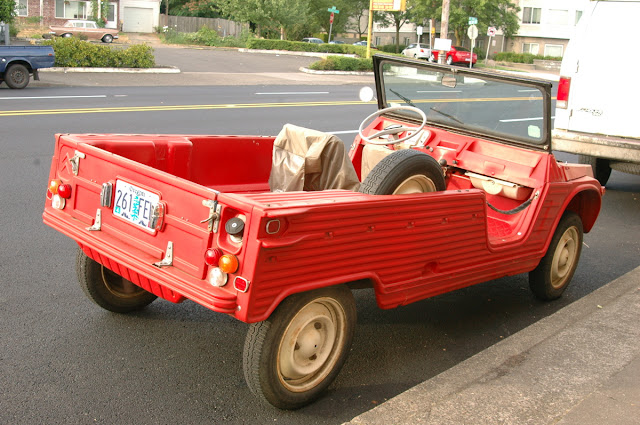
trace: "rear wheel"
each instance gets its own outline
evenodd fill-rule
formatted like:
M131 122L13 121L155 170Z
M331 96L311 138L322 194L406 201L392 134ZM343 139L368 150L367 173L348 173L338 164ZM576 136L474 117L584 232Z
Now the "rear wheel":
M583 228L581 218L575 212L567 212L560 221L545 255L535 269L529 273L529 283L532 291L540 300L551 300L559 298L569 284L577 267L583 242Z
M441 166L432 156L413 150L399 150L387 156L374 167L361 184L360 192L369 194L380 195L422 193L446 190L446 185Z
M446 63L449 65L451 65L453 62L453 58L452 56L448 56L446 59Z
M611 173L611 168L609 160L586 155L579 155L578 160L579 164L587 164L591 166L593 170L594 176L599 182L603 187L607 183Z
M84 253L82 249L78 249L76 264L76 269L80 285L87 297L92 301L106 310L118 313L125 313L140 310L155 300L156 296L131 282L88 257Z
M8 67L5 73L4 78L7 86L13 89L23 89L28 85L30 76L28 69L24 65L20 64L13 64Z
M335 286L293 295L283 301L266 321L251 324L244 344L243 367L246 381L251 391L262 401L282 409L297 409L315 400L333 381L339 372L347 357L353 337L356 319L355 303L350 290L344 286Z

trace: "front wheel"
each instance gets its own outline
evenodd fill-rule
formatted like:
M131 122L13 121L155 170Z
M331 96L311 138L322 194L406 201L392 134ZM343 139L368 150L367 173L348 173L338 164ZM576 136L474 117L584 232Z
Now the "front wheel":
M85 255L82 249L78 249L76 264L76 269L79 282L82 289L86 296L92 301L106 310L118 313L125 313L140 310L155 300L157 296L145 290L93 260Z
M266 321L251 324L245 342L243 356L243 368L246 381L252 393L262 401L282 409L297 409L317 399L337 376L347 357L353 337L356 320L355 302L350 290L344 286L336 286L293 295L283 301Z
M448 56L446 59L446 63L449 65L452 65L453 61L453 57L452 56Z
M102 38L102 42L107 43L111 43L113 40L113 36L109 34L105 34Z
M4 79L5 79L7 86L13 89L23 89L28 85L30 76L28 69L24 65L20 64L13 64L8 67L5 73Z
M554 300L561 296L572 279L580 257L583 240L583 226L579 215L573 212L567 212L560 221L545 255L535 269L529 273L529 280L530 288L536 297L542 300Z

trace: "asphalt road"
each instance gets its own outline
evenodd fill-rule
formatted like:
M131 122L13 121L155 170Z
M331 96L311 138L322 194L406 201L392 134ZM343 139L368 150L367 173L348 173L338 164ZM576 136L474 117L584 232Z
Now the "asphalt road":
M389 311L380 311L370 290L357 291L358 324L350 358L327 395L316 403L293 413L258 406L243 381L241 354L247 325L189 302L176 305L161 301L136 314L122 315L107 313L87 300L75 282L75 243L42 224L41 217L55 132L135 132L217 134L276 134L286 121L325 131L337 131L344 140L350 140L361 119L373 111L373 105L353 104L360 84L310 86L306 85L225 87L204 85L197 87L149 87L140 82L136 86L88 87L73 76L70 89L38 84L19 92L0 87L0 177L2 181L0 273L0 335L3 343L0 352L0 423L23 424L124 424L227 423L340 424L410 387L445 370L638 266L640 247L640 177L613 172L597 227L586 236L581 262L572 283L562 299L551 303L538 302L529 292L526 275L504 278ZM50 98L54 96L104 96L100 97ZM560 154L560 159L573 160L572 156Z

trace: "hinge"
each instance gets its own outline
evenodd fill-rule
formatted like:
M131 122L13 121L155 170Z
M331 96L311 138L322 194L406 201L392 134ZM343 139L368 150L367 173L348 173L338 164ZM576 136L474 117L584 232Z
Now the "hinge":
M97 209L95 218L94 223L92 226L86 228L86 230L91 231L100 231L101 229L101 210Z
M70 164L71 162L72 170L73 174L77 176L79 171L79 163L80 159L82 159L87 158L85 154L76 150L75 155L71 158L69 160Z
M172 266L173 260L173 242L169 240L166 250L164 258L159 262L154 263L153 265L157 267L170 266Z

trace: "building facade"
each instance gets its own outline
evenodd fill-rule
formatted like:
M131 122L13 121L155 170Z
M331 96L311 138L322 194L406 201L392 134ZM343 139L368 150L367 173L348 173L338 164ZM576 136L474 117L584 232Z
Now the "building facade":
M106 28L115 28L127 32L153 32L159 25L159 18L160 0L116 0L105 3L108 9L106 15L107 20L105 24ZM40 17L42 25L60 25L70 19L88 19L94 15L93 7L102 7L102 2L98 1L68 0L16 0L16 11L19 18Z

